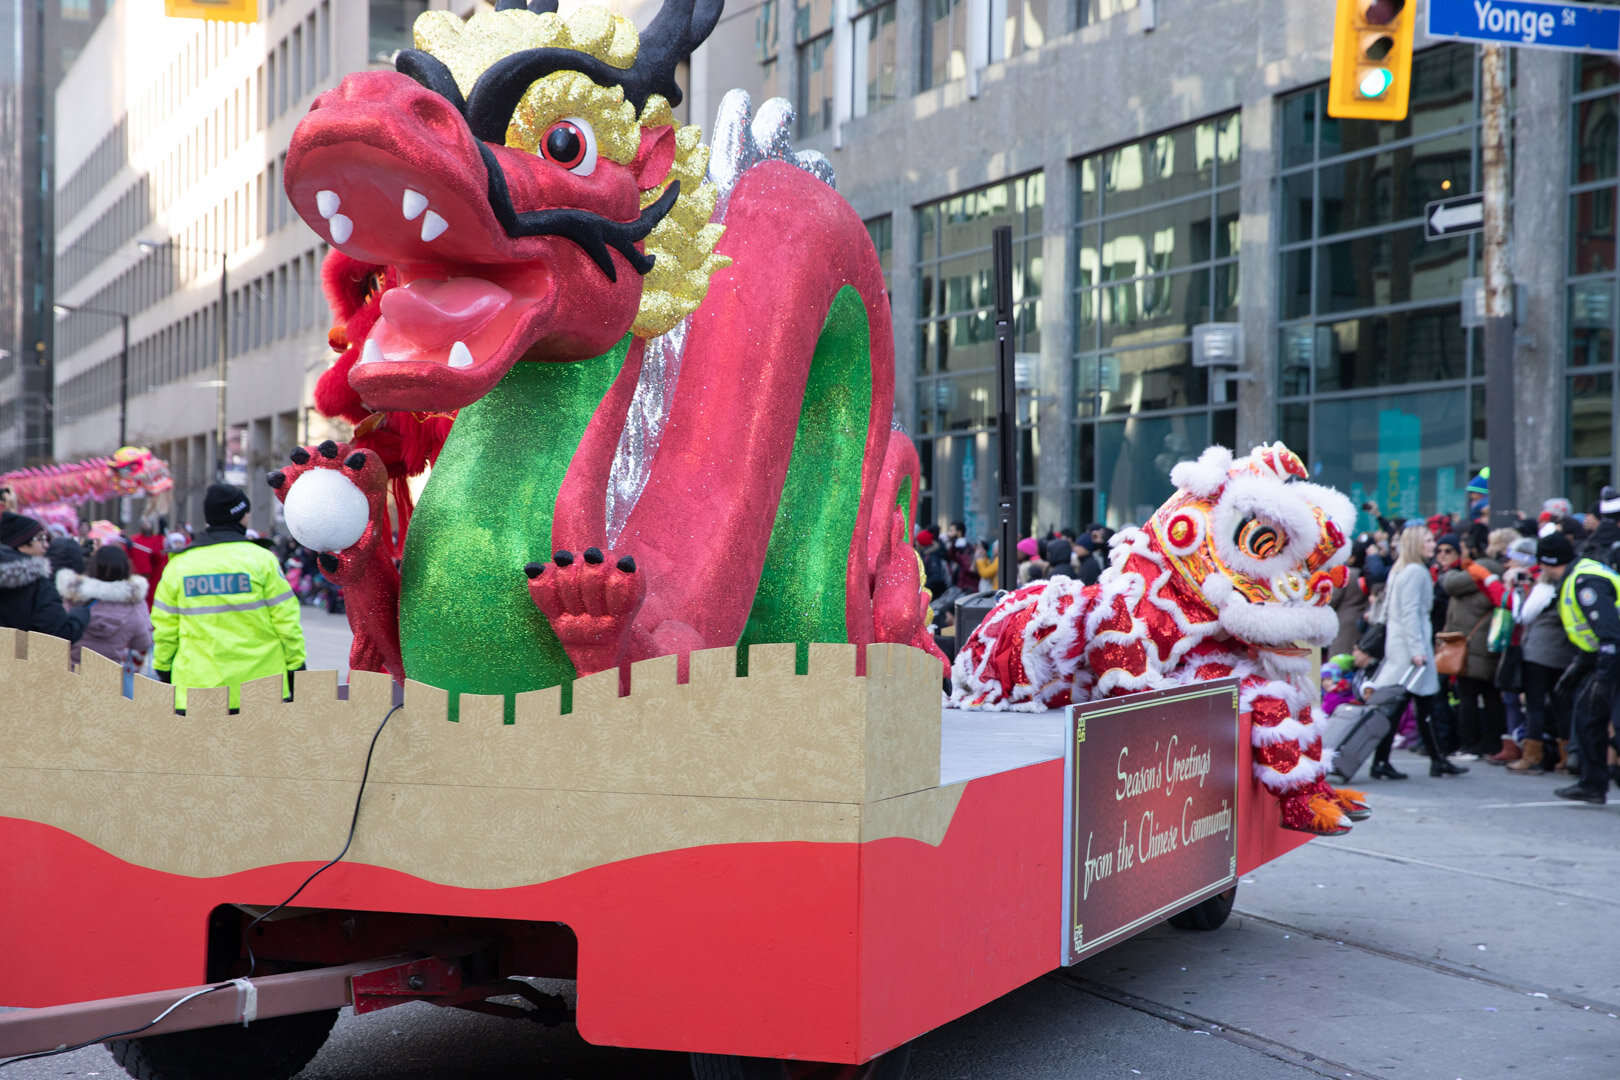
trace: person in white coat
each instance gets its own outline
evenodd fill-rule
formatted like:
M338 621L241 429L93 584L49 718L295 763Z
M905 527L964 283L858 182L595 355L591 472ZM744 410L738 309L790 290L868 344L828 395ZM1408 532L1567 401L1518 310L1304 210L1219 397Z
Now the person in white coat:
M1372 684L1377 689L1401 684L1411 669L1416 668L1415 679L1407 685L1413 702L1418 731L1430 758L1430 775L1435 777L1465 773L1469 770L1447 761L1433 727L1433 714L1440 688L1435 662L1431 617L1434 584L1427 565L1434 554L1436 542L1432 532L1424 525L1411 525L1399 535L1397 560L1392 568L1385 589L1385 658Z

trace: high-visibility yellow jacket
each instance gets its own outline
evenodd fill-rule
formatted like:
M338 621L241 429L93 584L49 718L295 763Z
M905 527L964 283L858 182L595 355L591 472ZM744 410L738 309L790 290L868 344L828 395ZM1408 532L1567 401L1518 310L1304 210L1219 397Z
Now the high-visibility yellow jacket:
M305 648L300 619L300 606L272 553L228 530L210 530L192 547L173 556L157 588L152 613L154 666L176 686L176 708L186 708L186 688L229 686L230 708L238 707L242 682L299 669L305 662Z

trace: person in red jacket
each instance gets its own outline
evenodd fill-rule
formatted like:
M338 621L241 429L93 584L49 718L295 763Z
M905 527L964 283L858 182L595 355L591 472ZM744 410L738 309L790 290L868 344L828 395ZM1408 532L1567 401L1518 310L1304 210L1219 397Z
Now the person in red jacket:
M152 605L159 580L168 561L164 536L157 519L151 515L141 519L139 534L131 538L128 551L132 572L147 579L146 602L149 611Z

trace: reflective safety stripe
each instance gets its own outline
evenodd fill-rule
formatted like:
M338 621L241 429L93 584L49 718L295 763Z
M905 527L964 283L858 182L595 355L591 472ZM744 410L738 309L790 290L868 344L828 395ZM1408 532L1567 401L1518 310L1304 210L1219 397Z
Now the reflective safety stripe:
M194 615L217 614L254 610L275 605L294 597L294 593L289 590L271 598L261 599L242 604L227 604L190 607L174 607L159 601L154 601L154 607L169 613L181 615Z
M1575 581L1580 576L1595 576L1607 580L1620 598L1620 573L1595 560L1583 557L1568 569L1561 584L1558 601L1561 622L1569 640L1584 652L1595 652L1600 644L1597 635L1591 628L1577 601Z

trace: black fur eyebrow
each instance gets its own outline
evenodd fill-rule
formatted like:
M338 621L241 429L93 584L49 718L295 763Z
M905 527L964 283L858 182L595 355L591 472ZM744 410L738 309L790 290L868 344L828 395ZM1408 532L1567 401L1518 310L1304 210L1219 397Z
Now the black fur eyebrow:
M516 108L533 82L560 71L579 72L604 89L620 87L630 72L615 68L585 53L560 48L536 48L512 54L494 63L479 77L470 94L464 97L449 68L440 59L420 50L402 50L395 59L396 69L447 100L461 113L476 139L503 145ZM645 93L640 101L631 95L631 88L625 84L626 96L640 110L645 104Z
M534 82L557 72L578 72L603 88L623 87L626 98L641 112L652 89L634 86L634 71L616 68L588 54L564 48L535 48L511 54L495 62L480 75L467 99L464 113L475 137L488 142L503 143L517 105Z
M671 210L679 196L679 181L673 181L659 199L642 211L633 222L617 222L587 210L568 207L519 212L512 205L503 170L490 147L481 140L478 145L489 176L489 202L494 215L508 235L515 238L548 235L560 236L579 245L612 282L616 282L616 270L608 250L612 248L622 254L636 272L645 275L652 269L656 258L637 250L634 245L645 238Z

